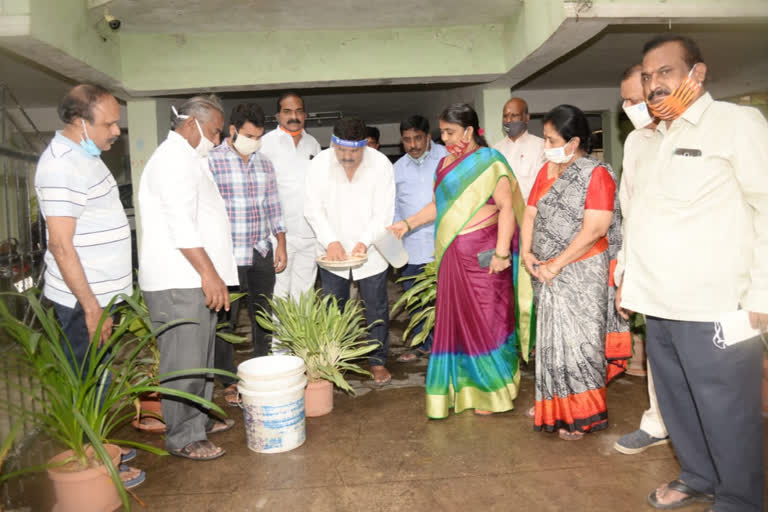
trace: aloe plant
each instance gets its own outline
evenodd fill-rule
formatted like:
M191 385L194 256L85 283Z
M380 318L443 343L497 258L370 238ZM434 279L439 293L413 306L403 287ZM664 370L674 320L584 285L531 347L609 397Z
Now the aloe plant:
M310 290L301 295L298 302L288 298L275 297L268 300L271 312L262 309L256 312L256 320L261 327L273 333L278 348L285 349L304 360L308 379L313 380L325 379L332 382L341 389L354 394L354 390L345 379L343 373L349 371L364 375L373 376L352 361L377 349L376 341L368 339L368 328L365 324L363 309L358 301L347 300L343 309L339 307L337 298L329 294L323 297L318 292Z
M0 299L0 325L19 346L18 365L27 372L40 392L28 397L37 403L35 407L23 408L9 401L0 400L0 405L17 417L27 417L51 438L73 451L74 456L61 464L76 463L85 468L93 463L86 454L87 445L91 445L101 463L106 467L118 490L125 509L130 511L130 503L117 469L105 449L106 442L131 446L161 455L167 455L167 451L142 443L111 438L111 433L133 417L133 402L140 394L156 392L189 400L226 417L224 411L213 403L195 395L155 384L155 378L147 374L139 363L141 353L160 332L185 320L172 322L154 330L148 322L145 334L137 337L130 334L129 326L136 320L144 321L142 307L131 297L122 294L107 306L81 366L73 367L68 356L72 356L71 346L56 318L53 308L46 308L40 303L38 290L30 290L23 294L33 311L37 327L32 327L13 317L4 301ZM107 341L99 344L96 337L116 300L125 301L114 310L122 318ZM156 377L161 380L187 375L218 374L237 377L226 371L204 368L170 372ZM47 464L2 475L0 481L26 473L50 468ZM5 293L1 295L23 296Z
M423 322L421 331L413 336L410 345L412 347L422 344L433 330L435 322L435 308L437 288L437 270L435 262L429 262L420 274L400 278L398 282L414 280L413 286L402 295L395 303L392 308L391 317L394 317L399 310L404 306L410 317L408 325L403 334L403 341L407 340L417 326Z

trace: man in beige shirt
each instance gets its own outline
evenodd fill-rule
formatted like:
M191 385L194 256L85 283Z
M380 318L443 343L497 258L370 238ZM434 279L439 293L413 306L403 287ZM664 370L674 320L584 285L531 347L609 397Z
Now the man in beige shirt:
M721 336L721 315L744 309L744 322L764 332L768 324L768 145L768 123L756 109L713 100L702 88L707 69L696 43L685 37L667 34L655 38L644 46L641 77L648 107L660 121L636 167L632 193L632 208L625 227L625 268L621 289L621 307L647 315L647 353L653 369L659 406L681 467L679 478L649 493L648 504L657 508L674 508L694 502L714 502L713 512L764 511L763 424L761 414L762 345L758 336L727 345Z
M503 110L503 126L506 136L493 147L503 154L519 183L521 192L526 202L537 175L544 163L543 153L544 145L544 139L531 134L526 130L530 117L527 103L522 98L512 98L505 103Z
M652 137L657 123L649 113L645 100L641 78L642 65L636 64L625 71L620 86L623 109L635 127L625 140L619 195L624 224L630 213L632 192L637 160L644 156L648 140ZM651 368L649 363L647 381L650 407L643 414L639 428L621 437L614 445L615 450L628 455L632 455L640 453L651 447L669 443L669 437L660 414L656 397ZM620 250L617 257L617 265L614 272L615 281L621 283L624 265L624 251ZM628 315L619 309L620 313L627 319ZM621 297L617 294L617 306Z

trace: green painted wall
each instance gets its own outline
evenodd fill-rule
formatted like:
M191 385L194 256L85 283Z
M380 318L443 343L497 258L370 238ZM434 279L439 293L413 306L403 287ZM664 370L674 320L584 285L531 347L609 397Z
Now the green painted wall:
M562 0L538 0L525 2L524 7L505 25L504 36L505 60L505 72L518 64L546 41L553 34L566 18L565 11Z

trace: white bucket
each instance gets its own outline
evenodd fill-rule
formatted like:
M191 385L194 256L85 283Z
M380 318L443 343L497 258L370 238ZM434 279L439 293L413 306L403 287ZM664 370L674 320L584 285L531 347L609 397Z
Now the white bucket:
M277 453L291 450L303 444L306 438L304 396L304 390L306 383L306 379L303 375L300 383L290 388L277 391L265 392L252 391L239 384L238 389L241 395L245 429L248 448L259 453Z
M286 355L274 355L254 358L245 361L239 365L237 375L241 379L239 386L252 391L265 392L278 391L293 387L305 381L304 371L305 367L303 360L299 357Z

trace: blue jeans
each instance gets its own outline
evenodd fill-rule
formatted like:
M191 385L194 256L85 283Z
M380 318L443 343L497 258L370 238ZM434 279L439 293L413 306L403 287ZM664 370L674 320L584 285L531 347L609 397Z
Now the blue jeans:
M377 274L357 281L365 310L365 320L368 325L380 319L382 321L369 329L369 337L379 343L378 348L369 354L369 362L370 366L385 365L388 351L389 315L387 293L387 270ZM334 295L338 300L339 308L343 309L350 296L350 290L351 280L341 277L321 268L320 273L323 293Z
M418 275L423 272L426 263L424 264L406 264L401 271L401 278ZM433 339L433 333L430 333L421 345L415 348L421 351L426 352L432 351L431 350ZM403 290L407 292L411 288L414 286L414 279L402 281ZM423 321L411 331L414 336L423 330ZM419 308L410 313L411 316L422 310Z

